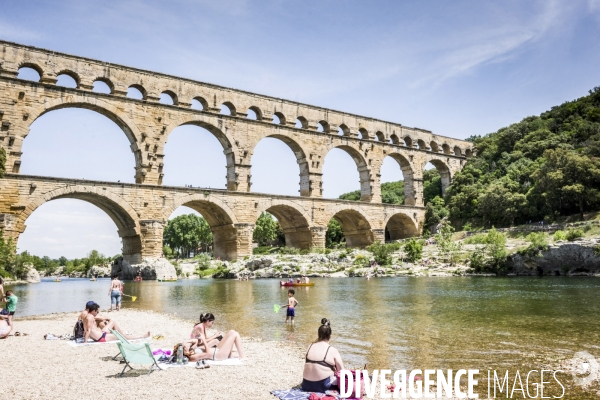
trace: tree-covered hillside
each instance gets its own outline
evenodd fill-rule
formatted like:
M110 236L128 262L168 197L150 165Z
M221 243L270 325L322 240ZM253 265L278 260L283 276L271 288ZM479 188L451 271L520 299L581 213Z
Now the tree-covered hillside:
M463 170L455 175L452 183L442 200L440 177L436 170L424 171L424 202L427 208L425 228L448 216L458 229L467 223L482 226L503 226L541 220L552 221L561 215L580 214L583 219L583 212L600 210L600 87L596 87L586 96L553 108L539 116L528 117L519 122L484 136L471 137L477 152L475 157L470 159ZM382 199L384 203L403 204L403 181L382 184ZM339 199L360 200L360 191L343 194Z
M594 211L600 209L600 93L600 87L596 87L586 96L553 108L539 116L528 117L519 122L482 137L473 138L477 153L455 177L444 198L453 222L459 226L467 222L472 222L487 225L503 226L540 220L553 221L559 216L579 213L582 219L584 211Z

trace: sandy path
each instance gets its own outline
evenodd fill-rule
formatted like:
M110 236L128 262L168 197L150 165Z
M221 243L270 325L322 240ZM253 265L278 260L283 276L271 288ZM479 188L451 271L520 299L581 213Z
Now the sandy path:
M243 366L216 366L203 370L187 367L154 372L148 377L142 369L129 372L122 378L115 377L122 369L124 365L110 359L118 352L116 344L111 344L71 347L64 340L49 341L42 339L45 333L62 334L71 332L78 313L39 316L15 321L15 331L28 332L29 336L11 337L0 341L1 366L0 371L0 385L3 398L28 399L193 399L276 399L268 392L273 389L289 388L299 384L302 378L303 350L284 343L265 342L244 338L243 342L248 359ZM189 336L193 323L158 313L128 310L110 314L126 331L141 334L150 330L153 335L160 333L165 336L165 340L151 340L151 348L172 349L175 344Z

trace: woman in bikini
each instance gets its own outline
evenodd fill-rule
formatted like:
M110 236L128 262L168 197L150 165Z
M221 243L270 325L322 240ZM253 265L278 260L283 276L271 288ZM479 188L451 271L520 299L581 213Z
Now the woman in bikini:
M211 348L203 342L202 338L198 339L191 339L185 342L186 353L193 351L196 347L201 350L203 346L208 350L189 355L189 361L197 361L197 367L201 368L203 364L202 361L205 360L221 361L232 357L234 350L234 345L240 359L245 359L244 351L241 339L239 333L233 330L231 330L226 333L221 341L215 347Z
M301 386L303 391L324 393L326 390L330 390L331 386L338 386L337 379L334 374L336 371L340 371L344 368L342 359L337 349L329 345L329 341L331 336L331 327L329 322L325 317L321 321L321 325L318 330L318 340L310 345L305 357L305 362L302 385Z
M200 322L194 326L190 338L195 339L202 339L202 343L208 346L204 349L207 351L211 348L217 345L223 337L223 332L219 331L210 336L207 337L206 328L212 328L214 324L215 317L212 313L200 314Z

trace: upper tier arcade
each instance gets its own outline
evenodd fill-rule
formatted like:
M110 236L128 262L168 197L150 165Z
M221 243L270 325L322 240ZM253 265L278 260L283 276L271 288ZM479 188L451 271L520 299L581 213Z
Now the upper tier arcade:
M449 185L454 174L462 168L473 152L472 143L433 134L425 130L362 116L153 72L8 42L0 41L0 145L8 151L7 172L19 173L23 143L33 122L43 114L56 109L71 107L91 109L105 115L119 125L128 139L136 161L135 174L136 184L162 185L164 162L164 148L170 133L179 126L189 124L201 125L215 135L222 145L227 161L226 179L228 191L251 192L251 156L261 139L268 137L280 139L290 147L296 156L299 169L299 196L318 198L322 196L322 171L324 158L331 149L339 148L347 152L354 160L360 176L362 201L380 203L380 169L386 156L390 156L398 162L404 174L406 205L423 206L422 179L424 166L430 161L441 172L443 191ZM17 78L19 68L33 68L41 75L38 83ZM76 84L75 88L57 87L57 77L64 74L72 77ZM110 93L93 92L95 82L102 82L108 86ZM140 91L142 99L126 98L127 90L132 87ZM173 105L158 103L162 94L169 95ZM201 105L201 110L190 107L194 101ZM223 105L228 115L221 113Z

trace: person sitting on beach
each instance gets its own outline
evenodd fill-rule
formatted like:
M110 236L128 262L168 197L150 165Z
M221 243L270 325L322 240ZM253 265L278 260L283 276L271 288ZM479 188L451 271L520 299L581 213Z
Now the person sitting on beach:
M2 339L7 338L12 330L12 325L8 325L8 319L9 315L7 310L4 309L0 311L0 339Z
M333 386L338 386L338 380L334 373L344 369L342 359L337 349L329 345L329 341L331 336L331 328L329 320L324 317L321 321L321 325L318 329L318 340L310 345L305 356L305 363L301 387L303 391L324 393Z
M198 346L198 348L204 347L208 350L189 355L189 361L196 361L198 366L202 365L201 361L205 360L222 361L232 357L234 350L234 345L240 359L245 359L244 351L241 339L239 333L233 330L230 330L224 335L222 340L218 342L217 346L212 348L206 343L202 343L202 339L191 339L184 343L187 349L186 353L194 349L194 346Z
M215 316L211 313L204 314L200 314L199 323L195 325L191 333L190 338L195 339L201 339L207 346L205 350L207 350L212 347L216 346L223 337L223 332L219 331L210 336L208 336L206 332L206 328L212 328L214 324Z
M116 336L103 330L98 327L95 318L99 312L99 304L94 304L89 307L89 311L86 316L84 322L84 328L85 332L84 337L84 343L86 343L90 338L96 342L105 342L119 340ZM123 335L127 340L132 340L151 337L151 333L147 331L147 334L142 336L138 335ZM111 320L105 327L104 329L109 329L110 322L115 322ZM112 325L116 327L116 323Z

